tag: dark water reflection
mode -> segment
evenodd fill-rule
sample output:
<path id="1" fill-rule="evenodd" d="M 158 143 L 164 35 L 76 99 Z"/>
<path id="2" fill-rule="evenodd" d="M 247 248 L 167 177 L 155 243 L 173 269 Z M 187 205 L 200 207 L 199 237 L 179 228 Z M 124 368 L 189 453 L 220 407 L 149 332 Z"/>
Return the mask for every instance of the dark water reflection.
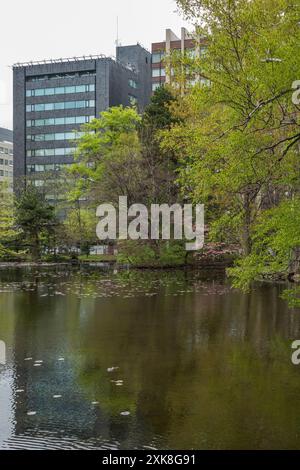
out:
<path id="1" fill-rule="evenodd" d="M 115 272 L 111 270 L 67 271 L 60 268 L 56 270 L 0 270 L 0 339 L 7 344 L 7 366 L 0 366 L 0 448 L 158 448 L 189 449 L 300 448 L 300 368 L 291 364 L 291 341 L 300 338 L 300 310 L 289 310 L 279 296 L 283 286 L 259 285 L 247 296 L 231 289 L 221 277 L 184 271 L 162 272 Z"/>

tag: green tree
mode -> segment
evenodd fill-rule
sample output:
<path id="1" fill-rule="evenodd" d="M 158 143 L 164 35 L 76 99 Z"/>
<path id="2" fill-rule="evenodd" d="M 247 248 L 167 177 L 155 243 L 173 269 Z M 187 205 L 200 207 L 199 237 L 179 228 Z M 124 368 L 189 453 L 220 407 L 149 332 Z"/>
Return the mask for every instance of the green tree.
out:
<path id="1" fill-rule="evenodd" d="M 133 108 L 112 107 L 101 113 L 101 117 L 82 127 L 86 133 L 79 139 L 76 155 L 78 161 L 71 167 L 71 172 L 77 179 L 77 183 L 69 195 L 70 200 L 75 200 L 87 195 L 91 203 L 112 202 L 118 204 L 118 196 L 127 195 L 129 200 L 133 202 L 137 194 L 143 194 L 143 177 L 141 171 L 141 148 L 137 131 L 137 126 L 141 119 Z"/>
<path id="2" fill-rule="evenodd" d="M 15 224 L 14 208 L 13 201 L 13 196 L 11 192 L 9 192 L 8 187 L 5 183 L 0 183 L 0 259 L 3 258 L 12 257 L 14 254 L 10 248 L 10 246 L 18 234 Z"/>
<path id="3" fill-rule="evenodd" d="M 36 261 L 40 259 L 41 255 L 41 243 L 43 239 L 49 239 L 49 237 L 53 232 L 58 223 L 55 216 L 54 207 L 47 202 L 44 192 L 37 188 L 31 185 L 29 185 L 21 194 L 19 198 L 16 202 L 16 225 L 23 231 L 26 241 L 29 245 L 32 259 Z"/>
<path id="4" fill-rule="evenodd" d="M 83 253 L 88 255 L 92 244 L 97 242 L 96 231 L 96 226 L 97 222 L 94 210 L 83 208 L 82 209 L 79 204 L 77 207 L 72 209 L 68 211 L 66 218 L 64 221 L 64 227 L 66 236 L 66 240 L 69 246 L 73 247 L 77 245 Z"/>
<path id="5" fill-rule="evenodd" d="M 299 40 L 299 5 L 292 0 L 178 0 L 178 4 L 186 15 L 197 24 L 197 35 L 207 40 L 207 54 L 193 61 L 194 72 L 205 77 L 210 85 L 198 84 L 182 97 L 178 110 L 183 121 L 164 134 L 163 148 L 174 150 L 181 161 L 180 180 L 184 197 L 206 204 L 207 219 L 216 238 L 225 237 L 227 241 L 235 241 L 242 246 L 244 255 L 251 253 L 251 231 L 261 211 L 276 205 L 286 193 L 293 195 L 299 186 L 299 157 L 298 144 L 300 139 L 298 107 L 292 101 L 292 84 L 300 74 L 300 65 L 297 55 Z"/>

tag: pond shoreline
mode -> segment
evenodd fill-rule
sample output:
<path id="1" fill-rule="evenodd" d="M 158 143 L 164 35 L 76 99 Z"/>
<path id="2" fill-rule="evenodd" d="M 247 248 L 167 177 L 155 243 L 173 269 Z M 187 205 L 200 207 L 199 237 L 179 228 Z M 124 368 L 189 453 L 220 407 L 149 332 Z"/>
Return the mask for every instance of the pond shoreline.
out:
<path id="1" fill-rule="evenodd" d="M 214 263 L 200 264 L 196 263 L 161 265 L 139 265 L 121 264 L 116 261 L 84 261 L 79 263 L 69 262 L 0 262 L 0 270 L 10 268 L 38 268 L 61 267 L 63 266 L 68 267 L 79 268 L 87 266 L 91 267 L 104 266 L 112 267 L 115 266 L 121 269 L 129 269 L 150 271 L 153 270 L 183 270 L 187 269 L 196 270 L 204 270 L 208 269 L 217 270 L 224 270 L 231 265 L 224 263 Z"/>

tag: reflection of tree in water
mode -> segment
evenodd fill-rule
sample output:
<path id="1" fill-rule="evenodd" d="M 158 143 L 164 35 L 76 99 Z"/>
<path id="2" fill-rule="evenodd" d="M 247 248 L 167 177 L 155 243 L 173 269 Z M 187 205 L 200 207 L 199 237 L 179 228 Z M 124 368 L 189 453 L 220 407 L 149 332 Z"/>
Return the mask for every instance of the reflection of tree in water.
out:
<path id="1" fill-rule="evenodd" d="M 299 337 L 300 327 L 299 311 L 286 311 L 286 305 L 278 299 L 278 287 L 258 286 L 248 295 L 229 290 L 221 281 L 211 282 L 187 272 L 93 272 L 67 273 L 60 270 L 53 273 L 38 273 L 37 290 L 20 291 L 0 298 L 1 306 L 6 310 L 8 305 L 14 316 L 15 355 L 17 387 L 26 389 L 26 403 L 16 406 L 17 432 L 61 429 L 74 435 L 118 441 L 123 449 L 155 442 L 157 446 L 170 448 L 299 447 L 298 427 L 300 409 L 296 399 L 300 386 L 298 369 L 290 363 L 290 341 Z M 24 357 L 30 355 L 46 361 L 40 373 L 24 364 Z M 30 404 L 40 410 L 35 419 L 36 427 L 24 415 Z M 63 402 L 53 404 L 48 397 L 62 391 Z M 67 356 L 64 365 L 55 362 L 60 354 Z M 124 381 L 121 387 L 110 381 L 119 379 Z M 130 416 L 120 416 L 120 411 L 130 411 Z M 112 372 L 106 370 L 113 365 L 120 368 Z M 0 327 L 6 325 L 2 314 Z M 91 406 L 92 401 L 99 402 L 98 406 Z"/>
<path id="2" fill-rule="evenodd" d="M 212 447 L 249 446 L 264 447 L 264 432 L 268 429 L 274 429 L 273 437 L 274 447 L 280 443 L 281 429 L 289 426 L 286 410 L 290 405 L 287 395 L 288 390 L 297 389 L 300 385 L 298 374 L 290 364 L 289 333 L 292 322 L 290 313 L 285 316 L 276 309 L 269 311 L 269 307 L 279 293 L 267 288 L 259 294 L 244 296 L 236 293 L 231 300 L 225 301 L 221 297 L 193 298 L 153 298 L 141 303 L 136 299 L 131 299 L 126 306 L 117 300 L 93 316 L 86 330 L 86 362 L 90 363 L 89 356 L 98 358 L 95 369 L 88 379 L 84 369 L 80 377 L 108 412 L 113 414 L 122 408 L 135 411 L 138 422 L 143 424 L 143 435 L 170 436 L 166 444 L 172 447 Z M 114 385 L 108 384 L 107 372 L 102 376 L 107 386 L 95 390 L 94 386 L 100 370 L 105 371 L 109 365 L 121 366 L 115 377 L 124 379 L 124 386 L 117 390 Z M 294 335 L 299 333 L 299 320 L 295 320 Z M 300 413 L 300 407 L 294 421 L 295 430 Z M 260 427 L 261 433 L 256 428 L 258 422 Z M 101 335 L 93 335 L 96 330 Z M 276 407 L 282 410 L 279 414 Z"/>

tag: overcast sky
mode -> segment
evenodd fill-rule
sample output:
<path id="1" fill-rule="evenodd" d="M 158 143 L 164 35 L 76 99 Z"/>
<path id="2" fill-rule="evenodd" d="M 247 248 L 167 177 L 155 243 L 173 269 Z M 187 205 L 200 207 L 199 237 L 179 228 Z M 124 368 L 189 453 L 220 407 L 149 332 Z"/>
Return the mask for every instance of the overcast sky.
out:
<path id="1" fill-rule="evenodd" d="M 117 16 L 119 20 L 119 38 L 122 45 L 135 44 L 139 42 L 150 51 L 151 42 L 158 42 L 164 39 L 164 30 L 169 27 L 179 34 L 181 26 L 189 26 L 176 11 L 177 7 L 174 0 L 54 0 L 48 2 L 40 0 L 10 0 L 1 2 L 0 49 L 0 127 L 12 128 L 12 76 L 11 65 L 17 62 L 33 61 L 43 59 L 79 56 L 93 54 L 115 55 L 115 43 L 117 35 Z"/>

